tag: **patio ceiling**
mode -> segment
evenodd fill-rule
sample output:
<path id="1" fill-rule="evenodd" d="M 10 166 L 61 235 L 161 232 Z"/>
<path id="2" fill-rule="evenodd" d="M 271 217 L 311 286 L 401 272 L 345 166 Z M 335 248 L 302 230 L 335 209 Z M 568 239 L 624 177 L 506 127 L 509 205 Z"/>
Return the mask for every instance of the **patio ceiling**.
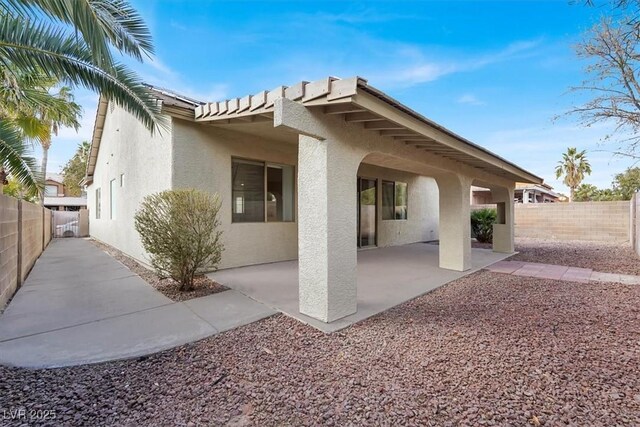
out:
<path id="1" fill-rule="evenodd" d="M 542 179 L 506 160 L 439 125 L 369 85 L 366 80 L 359 77 L 344 79 L 330 77 L 313 82 L 300 82 L 291 87 L 282 86 L 252 95 L 199 105 L 195 107 L 195 121 L 217 125 L 234 124 L 244 124 L 273 121 L 275 99 L 286 98 L 300 103 L 309 108 L 318 109 L 329 115 L 336 115 L 342 117 L 344 121 L 362 126 L 366 130 L 413 147 L 417 150 L 424 150 L 450 160 L 462 163 L 492 174 L 520 182 L 542 183 Z"/>

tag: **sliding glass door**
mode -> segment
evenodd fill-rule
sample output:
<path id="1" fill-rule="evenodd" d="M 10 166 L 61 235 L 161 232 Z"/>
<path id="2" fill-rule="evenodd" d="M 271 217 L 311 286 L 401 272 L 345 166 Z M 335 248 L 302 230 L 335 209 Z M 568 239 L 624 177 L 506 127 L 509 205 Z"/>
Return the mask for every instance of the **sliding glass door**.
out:
<path id="1" fill-rule="evenodd" d="M 377 201 L 377 183 L 375 179 L 358 178 L 358 247 L 368 247 L 376 245 L 376 223 Z"/>

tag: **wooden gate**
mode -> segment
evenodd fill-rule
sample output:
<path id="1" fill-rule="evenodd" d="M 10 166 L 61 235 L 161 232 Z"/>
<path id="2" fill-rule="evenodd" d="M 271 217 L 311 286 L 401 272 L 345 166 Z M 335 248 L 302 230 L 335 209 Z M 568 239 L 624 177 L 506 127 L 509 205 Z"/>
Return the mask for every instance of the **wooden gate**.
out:
<path id="1" fill-rule="evenodd" d="M 54 210 L 52 213 L 52 217 L 53 237 L 57 238 L 68 237 L 80 237 L 80 211 L 58 211 Z"/>

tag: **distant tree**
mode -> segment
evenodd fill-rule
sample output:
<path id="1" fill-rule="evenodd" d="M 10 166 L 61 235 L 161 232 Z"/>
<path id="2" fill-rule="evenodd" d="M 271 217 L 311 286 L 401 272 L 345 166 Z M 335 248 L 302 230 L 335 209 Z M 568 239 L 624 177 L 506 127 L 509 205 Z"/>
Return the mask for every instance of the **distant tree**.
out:
<path id="1" fill-rule="evenodd" d="M 609 140 L 615 136 L 620 136 L 620 145 L 613 150 L 617 154 L 639 158 L 638 147 L 640 140 L 640 83 L 637 72 L 640 68 L 640 2 L 636 0 L 616 0 L 600 2 L 592 0 L 585 0 L 587 5 L 600 7 L 607 14 L 585 34 L 583 41 L 576 46 L 576 54 L 588 64 L 585 69 L 587 77 L 579 86 L 571 88 L 575 91 L 586 92 L 593 96 L 585 104 L 572 108 L 568 114 L 577 114 L 586 127 L 602 122 L 615 123 L 614 131 L 604 139 Z"/>
<path id="2" fill-rule="evenodd" d="M 9 178 L 6 185 L 2 188 L 2 193 L 6 195 L 11 196 L 18 199 L 23 200 L 30 202 L 35 203 L 39 201 L 39 197 L 37 187 L 30 186 L 26 185 L 15 179 Z"/>
<path id="3" fill-rule="evenodd" d="M 634 193 L 640 190 L 640 167 L 635 167 L 633 168 L 628 168 L 625 172 L 615 175 L 613 185 L 613 191 L 619 195 L 621 200 L 629 200 L 633 197 Z"/>
<path id="4" fill-rule="evenodd" d="M 593 201 L 598 199 L 600 193 L 600 189 L 595 186 L 591 184 L 581 184 L 576 190 L 574 196 L 574 201 L 578 202 L 582 202 Z"/>
<path id="5" fill-rule="evenodd" d="M 571 147 L 562 155 L 563 159 L 559 161 L 556 170 L 556 176 L 558 179 L 564 175 L 563 183 L 570 189 L 570 202 L 574 200 L 576 190 L 583 180 L 585 176 L 591 174 L 591 168 L 590 164 L 586 158 L 586 152 L 585 150 L 578 152 L 576 148 Z"/>
<path id="6" fill-rule="evenodd" d="M 66 164 L 63 168 L 62 172 L 65 189 L 70 196 L 80 196 L 82 192 L 80 184 L 86 173 L 86 169 L 89 156 L 90 148 L 90 143 L 85 141 L 77 145 L 77 149 L 73 156 Z"/>

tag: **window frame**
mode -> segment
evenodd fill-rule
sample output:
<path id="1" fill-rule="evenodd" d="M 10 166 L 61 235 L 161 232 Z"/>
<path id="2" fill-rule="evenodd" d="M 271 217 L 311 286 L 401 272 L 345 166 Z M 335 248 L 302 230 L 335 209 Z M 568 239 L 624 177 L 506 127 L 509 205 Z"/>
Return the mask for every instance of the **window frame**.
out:
<path id="1" fill-rule="evenodd" d="M 115 203 L 115 194 L 116 184 L 116 180 L 115 178 L 110 180 L 109 185 L 109 219 L 112 220 L 116 219 L 116 211 L 117 203 Z"/>
<path id="2" fill-rule="evenodd" d="M 408 221 L 409 193 L 409 186 L 408 182 L 383 179 L 380 186 L 382 194 L 381 195 L 381 211 L 382 209 L 381 217 L 382 221 Z M 396 204 L 397 198 L 397 184 L 404 184 L 406 187 L 406 218 L 396 218 L 396 210 L 399 206 Z M 384 202 L 384 190 L 385 184 L 393 184 L 393 218 L 384 218 L 385 209 Z"/>
<path id="3" fill-rule="evenodd" d="M 95 189 L 95 204 L 96 210 L 95 219 L 101 219 L 101 188 L 99 187 Z"/>
<path id="4" fill-rule="evenodd" d="M 58 197 L 59 195 L 59 186 L 56 184 L 45 184 L 44 195 L 46 197 Z M 50 189 L 53 188 L 55 189 L 55 194 L 47 194 L 47 189 Z"/>
<path id="5" fill-rule="evenodd" d="M 230 185 L 231 195 L 231 224 L 258 224 L 269 223 L 273 224 L 296 223 L 297 219 L 297 179 L 296 165 L 281 163 L 264 160 L 236 156 L 232 156 L 230 169 L 231 177 Z M 233 196 L 233 165 L 235 161 L 242 162 L 260 163 L 263 168 L 263 207 L 264 211 L 263 216 L 263 220 L 259 221 L 234 221 L 233 216 L 236 201 Z M 267 174 L 269 166 L 291 167 L 293 171 L 293 207 L 292 220 L 288 221 L 268 221 L 268 207 L 267 203 L 268 187 L 268 179 Z"/>

